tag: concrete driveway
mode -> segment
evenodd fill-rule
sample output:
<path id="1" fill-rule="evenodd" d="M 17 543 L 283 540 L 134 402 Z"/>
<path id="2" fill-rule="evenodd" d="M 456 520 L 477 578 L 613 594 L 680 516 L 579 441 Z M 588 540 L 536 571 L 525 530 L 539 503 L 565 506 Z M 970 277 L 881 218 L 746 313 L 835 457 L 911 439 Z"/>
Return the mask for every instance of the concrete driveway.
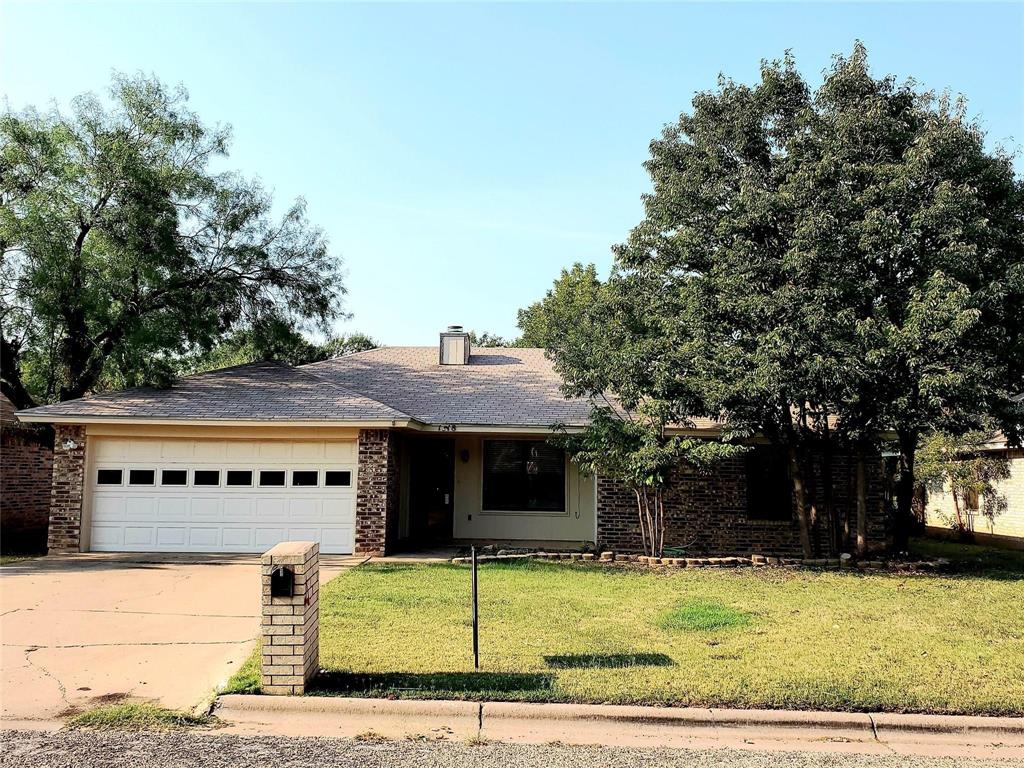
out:
<path id="1" fill-rule="evenodd" d="M 252 651 L 260 625 L 260 570 L 258 556 L 175 556 L 75 555 L 33 559 L 0 568 L 0 702 L 4 721 L 48 720 L 126 698 L 151 701 L 172 709 L 190 709 L 231 676 Z M 354 558 L 323 558 L 321 565 L 321 583 L 362 560 Z"/>

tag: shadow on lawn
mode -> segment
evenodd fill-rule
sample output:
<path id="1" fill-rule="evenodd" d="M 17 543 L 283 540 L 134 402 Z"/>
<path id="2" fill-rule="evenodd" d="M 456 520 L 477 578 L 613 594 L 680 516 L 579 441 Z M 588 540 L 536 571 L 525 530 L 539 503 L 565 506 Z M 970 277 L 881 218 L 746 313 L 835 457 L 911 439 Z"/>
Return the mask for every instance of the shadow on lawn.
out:
<path id="1" fill-rule="evenodd" d="M 676 663 L 667 655 L 660 653 L 621 653 L 619 654 L 573 654 L 544 656 L 544 660 L 550 668 L 559 669 L 586 668 L 613 668 L 663 666 L 672 666 Z"/>
<path id="2" fill-rule="evenodd" d="M 324 693 L 437 692 L 477 693 L 547 691 L 553 687 L 554 675 L 543 673 L 457 672 L 414 673 L 354 673 L 326 671 L 315 678 L 315 691 Z"/>

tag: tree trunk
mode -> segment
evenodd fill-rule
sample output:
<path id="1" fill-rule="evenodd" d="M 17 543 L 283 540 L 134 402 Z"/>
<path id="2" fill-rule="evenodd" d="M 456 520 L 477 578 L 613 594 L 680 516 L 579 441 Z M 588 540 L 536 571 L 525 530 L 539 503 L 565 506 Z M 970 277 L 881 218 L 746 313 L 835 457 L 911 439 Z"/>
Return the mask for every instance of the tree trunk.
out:
<path id="1" fill-rule="evenodd" d="M 831 435 L 828 423 L 828 411 L 824 413 L 823 426 L 824 441 L 822 451 L 822 497 L 823 512 L 828 525 L 829 541 L 829 554 L 834 557 L 838 555 L 843 545 L 842 532 L 833 502 L 832 449 Z"/>
<path id="2" fill-rule="evenodd" d="M 963 533 L 966 529 L 965 527 L 960 505 L 958 492 L 955 488 L 951 486 L 951 492 L 954 508 L 958 533 Z"/>
<path id="3" fill-rule="evenodd" d="M 898 435 L 899 451 L 899 479 L 896 490 L 897 502 L 896 518 L 894 528 L 894 546 L 897 551 L 906 551 L 908 547 L 912 518 L 912 508 L 915 482 L 914 469 L 918 436 L 916 431 L 899 431 Z"/>
<path id="4" fill-rule="evenodd" d="M 859 557 L 863 557 L 867 552 L 867 485 L 865 453 L 863 447 L 858 447 L 856 458 L 856 552 Z"/>
<path id="5" fill-rule="evenodd" d="M 804 558 L 809 559 L 813 557 L 813 548 L 806 501 L 805 485 L 803 471 L 796 446 L 790 443 L 788 451 L 793 489 L 797 512 L 800 540 Z"/>

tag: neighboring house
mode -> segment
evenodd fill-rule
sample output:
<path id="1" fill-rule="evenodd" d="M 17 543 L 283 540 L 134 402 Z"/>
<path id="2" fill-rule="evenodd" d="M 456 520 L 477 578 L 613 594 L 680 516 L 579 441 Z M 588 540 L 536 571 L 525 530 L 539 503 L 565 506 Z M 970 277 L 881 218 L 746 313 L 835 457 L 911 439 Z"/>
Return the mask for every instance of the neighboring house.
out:
<path id="1" fill-rule="evenodd" d="M 5 552 L 42 552 L 46 546 L 50 499 L 53 433 L 43 425 L 32 425 L 17 421 L 15 407 L 6 396 L 0 394 L 0 544 Z"/>
<path id="2" fill-rule="evenodd" d="M 22 420 L 54 423 L 56 434 L 49 544 L 51 550 L 258 552 L 286 539 L 316 539 L 325 553 L 379 552 L 453 541 L 482 541 L 571 548 L 587 545 L 633 552 L 640 548 L 635 495 L 612 479 L 583 476 L 561 450 L 547 442 L 554 423 L 577 429 L 588 422 L 590 403 L 562 397 L 559 378 L 542 349 L 471 348 L 468 336 L 455 326 L 440 336 L 440 347 L 385 347 L 295 368 L 259 362 L 185 378 L 166 389 L 137 389 L 99 395 L 21 412 Z M 680 469 L 667 495 L 668 545 L 714 554 L 797 554 L 800 544 L 784 465 L 768 446 L 763 446 L 704 475 Z M 872 467 L 869 542 L 875 549 L 885 547 L 888 534 L 878 465 Z M 852 516 L 852 472 L 839 456 L 834 463 L 835 505 Z M 715 423 L 703 420 L 690 432 L 714 437 Z"/>
<path id="3" fill-rule="evenodd" d="M 1005 508 L 991 518 L 983 514 L 986 500 L 973 494 L 961 500 L 961 511 L 968 530 L 974 533 L 978 540 L 1024 548 L 1024 449 L 1010 447 L 1002 434 L 996 434 L 985 448 L 1008 459 L 1010 477 L 995 482 L 995 491 L 1005 502 Z M 925 524 L 932 533 L 941 534 L 949 531 L 956 518 L 953 497 L 947 488 L 942 492 L 930 492 L 926 494 L 925 513 Z"/>

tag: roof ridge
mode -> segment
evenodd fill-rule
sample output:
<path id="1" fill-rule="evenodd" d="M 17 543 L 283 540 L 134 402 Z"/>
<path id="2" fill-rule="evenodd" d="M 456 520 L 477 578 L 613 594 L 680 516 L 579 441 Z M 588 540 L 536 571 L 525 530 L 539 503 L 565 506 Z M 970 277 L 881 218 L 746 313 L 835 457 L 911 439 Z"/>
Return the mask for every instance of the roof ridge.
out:
<path id="1" fill-rule="evenodd" d="M 302 367 L 296 366 L 287 366 L 298 373 L 330 386 L 338 390 L 347 394 L 354 395 L 370 402 L 374 403 L 403 417 L 412 419 L 412 416 L 394 407 L 369 396 L 338 384 L 318 374 L 308 371 L 302 370 Z"/>

